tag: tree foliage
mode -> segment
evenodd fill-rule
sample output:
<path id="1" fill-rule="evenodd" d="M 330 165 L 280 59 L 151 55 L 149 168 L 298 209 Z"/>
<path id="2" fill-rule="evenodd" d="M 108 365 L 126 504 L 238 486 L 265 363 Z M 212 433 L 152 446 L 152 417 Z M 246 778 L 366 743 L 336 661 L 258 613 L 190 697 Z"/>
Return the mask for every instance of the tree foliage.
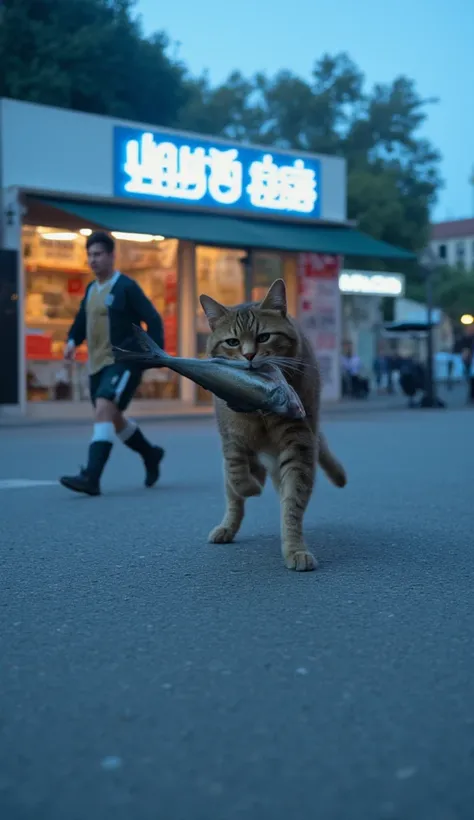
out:
<path id="1" fill-rule="evenodd" d="M 431 208 L 440 184 L 438 173 L 439 153 L 419 134 L 430 100 L 421 99 L 412 80 L 402 76 L 368 90 L 364 75 L 346 53 L 322 56 L 316 63 L 308 81 L 285 69 L 271 77 L 261 74 L 248 78 L 235 70 L 222 85 L 212 86 L 207 75 L 192 79 L 184 65 L 169 55 L 169 41 L 162 32 L 146 38 L 135 13 L 135 0 L 4 0 L 0 18 L 0 95 L 160 125 L 177 126 L 190 130 L 242 141 L 346 157 L 348 169 L 348 217 L 372 236 L 415 251 L 425 246 Z M 378 265 L 371 260 L 354 260 L 354 264 Z"/>
<path id="2" fill-rule="evenodd" d="M 435 305 L 443 310 L 453 323 L 458 324 L 461 316 L 466 313 L 474 316 L 474 271 L 470 272 L 461 267 L 454 267 L 444 266 L 435 271 L 433 275 L 433 298 Z M 425 302 L 425 284 L 422 278 L 413 278 L 408 282 L 407 291 L 407 297 L 421 302 Z"/>
<path id="3" fill-rule="evenodd" d="M 333 56 L 325 55 L 315 64 L 311 79 L 307 81 L 288 71 L 282 71 L 272 78 L 259 74 L 249 80 L 235 71 L 223 85 L 212 88 L 205 76 L 195 82 L 190 101 L 181 111 L 180 124 L 185 128 L 242 140 L 311 152 L 344 156 L 348 166 L 348 217 L 376 238 L 416 251 L 424 247 L 427 237 L 430 210 L 440 185 L 438 172 L 439 154 L 427 141 L 419 137 L 419 130 L 426 118 L 426 106 L 433 101 L 420 98 L 412 80 L 399 76 L 391 84 L 377 85 L 367 92 L 364 76 L 346 53 Z"/>
<path id="4" fill-rule="evenodd" d="M 0 16 L 0 95 L 49 105 L 167 125 L 174 123 L 187 98 L 184 67 L 170 58 L 167 53 L 169 43 L 164 34 L 159 33 L 147 38 L 143 35 L 139 19 L 134 16 L 135 0 L 4 0 Z"/>

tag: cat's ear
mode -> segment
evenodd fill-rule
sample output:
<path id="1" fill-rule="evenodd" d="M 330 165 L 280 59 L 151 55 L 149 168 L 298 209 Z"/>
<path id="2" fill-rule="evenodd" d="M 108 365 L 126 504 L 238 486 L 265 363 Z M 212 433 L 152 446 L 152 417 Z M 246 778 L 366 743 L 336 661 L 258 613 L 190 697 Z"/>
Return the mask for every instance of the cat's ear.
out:
<path id="1" fill-rule="evenodd" d="M 208 320 L 209 325 L 212 331 L 219 320 L 228 314 L 227 308 L 209 296 L 202 293 L 199 298 L 201 305 Z"/>
<path id="2" fill-rule="evenodd" d="M 281 312 L 282 316 L 286 316 L 287 311 L 286 287 L 283 279 L 278 279 L 273 282 L 264 298 L 260 304 L 260 308 L 270 310 Z"/>

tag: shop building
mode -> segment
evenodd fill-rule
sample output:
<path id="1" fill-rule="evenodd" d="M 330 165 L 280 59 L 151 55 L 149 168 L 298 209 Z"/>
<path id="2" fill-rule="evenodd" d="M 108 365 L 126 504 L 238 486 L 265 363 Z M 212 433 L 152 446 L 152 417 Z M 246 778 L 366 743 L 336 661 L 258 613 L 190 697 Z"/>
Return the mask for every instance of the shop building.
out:
<path id="1" fill-rule="evenodd" d="M 137 280 L 164 317 L 167 351 L 193 357 L 204 353 L 208 329 L 198 298 L 202 291 L 227 304 L 257 299 L 277 277 L 286 279 L 290 311 L 300 317 L 323 363 L 326 400 L 338 400 L 340 392 L 339 354 L 342 335 L 338 278 L 344 255 L 381 258 L 408 258 L 410 254 L 360 233 L 348 223 L 346 215 L 346 166 L 344 158 L 312 155 L 239 144 L 109 118 L 4 99 L 0 101 L 0 182 L 1 204 L 0 241 L 0 338 L 3 367 L 0 413 L 48 417 L 78 417 L 89 413 L 85 349 L 73 365 L 63 365 L 62 354 L 66 334 L 90 276 L 86 265 L 85 240 L 94 229 L 111 230 L 117 241 L 117 267 Z M 210 406 L 211 396 L 165 370 L 148 371 L 131 411 L 149 415 L 173 408 Z"/>
<path id="2" fill-rule="evenodd" d="M 403 274 L 360 270 L 352 270 L 342 269 L 339 278 L 339 287 L 341 295 L 342 337 L 343 341 L 351 343 L 353 351 L 359 356 L 365 371 L 370 377 L 373 373 L 374 359 L 387 347 L 384 335 L 383 299 L 388 298 L 395 300 L 394 313 L 396 313 L 398 301 L 403 300 L 405 289 L 405 278 Z"/>
<path id="3" fill-rule="evenodd" d="M 474 271 L 474 218 L 466 218 L 468 219 L 449 220 L 431 225 L 429 248 L 435 253 L 440 266 L 455 266 L 470 271 Z"/>

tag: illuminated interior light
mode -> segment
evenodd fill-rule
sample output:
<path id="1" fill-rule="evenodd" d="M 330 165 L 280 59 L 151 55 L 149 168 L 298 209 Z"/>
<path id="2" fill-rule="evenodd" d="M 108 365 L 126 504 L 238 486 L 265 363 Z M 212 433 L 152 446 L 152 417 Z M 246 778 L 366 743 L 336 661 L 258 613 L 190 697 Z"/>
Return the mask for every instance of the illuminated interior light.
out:
<path id="1" fill-rule="evenodd" d="M 40 236 L 44 239 L 52 241 L 72 241 L 78 238 L 78 234 L 74 232 L 41 232 Z"/>
<path id="2" fill-rule="evenodd" d="M 133 233 L 113 231 L 112 234 L 113 237 L 119 240 L 132 241 L 137 242 L 148 243 L 154 241 L 161 241 L 165 238 L 160 235 L 156 235 L 137 233 Z"/>
<path id="3" fill-rule="evenodd" d="M 55 231 L 38 226 L 37 231 L 43 239 L 54 241 L 72 241 L 78 238 L 78 234 L 84 237 L 88 237 L 92 234 L 92 230 L 87 228 L 80 229 L 79 233 L 74 232 L 60 231 Z M 143 243 L 149 243 L 155 241 L 159 242 L 164 240 L 165 236 L 159 235 L 112 231 L 112 236 L 118 240 L 122 240 Z"/>
<path id="4" fill-rule="evenodd" d="M 462 315 L 460 320 L 463 325 L 470 325 L 474 323 L 474 318 L 472 315 L 468 314 L 463 314 L 465 315 Z"/>

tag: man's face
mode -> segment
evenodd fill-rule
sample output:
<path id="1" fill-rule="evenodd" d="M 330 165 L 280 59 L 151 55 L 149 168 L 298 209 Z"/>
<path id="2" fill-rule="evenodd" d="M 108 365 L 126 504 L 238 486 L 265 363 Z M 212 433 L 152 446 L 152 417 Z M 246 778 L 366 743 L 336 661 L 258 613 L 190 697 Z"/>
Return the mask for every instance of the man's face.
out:
<path id="1" fill-rule="evenodd" d="M 114 253 L 108 253 L 107 249 L 100 242 L 89 246 L 87 253 L 89 266 L 97 278 L 105 278 L 110 275 L 111 275 L 114 269 Z"/>

